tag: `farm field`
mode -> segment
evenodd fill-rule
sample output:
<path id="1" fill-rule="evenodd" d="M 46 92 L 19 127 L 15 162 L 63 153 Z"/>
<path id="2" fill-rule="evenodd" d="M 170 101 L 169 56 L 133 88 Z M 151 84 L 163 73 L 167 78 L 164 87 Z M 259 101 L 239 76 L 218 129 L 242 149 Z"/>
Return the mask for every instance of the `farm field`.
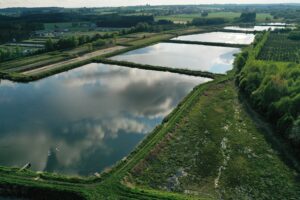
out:
<path id="1" fill-rule="evenodd" d="M 170 20 L 174 22 L 182 22 L 186 23 L 187 22 L 191 22 L 194 18 L 198 17 L 202 17 L 201 15 L 202 14 L 181 14 L 183 15 L 178 15 L 162 16 L 158 16 L 154 19 L 159 20 L 163 19 L 166 20 Z M 203 17 L 204 18 L 224 18 L 230 21 L 234 20 L 234 19 L 239 17 L 242 14 L 238 12 L 210 12 L 207 17 Z M 265 22 L 267 17 L 271 19 L 273 18 L 270 14 L 266 13 L 258 13 L 257 16 L 257 22 Z"/>
<path id="2" fill-rule="evenodd" d="M 292 40 L 288 38 L 288 34 L 278 33 L 271 33 L 262 49 L 261 50 L 258 56 L 258 59 L 265 60 L 275 61 L 290 62 L 294 62 L 299 63 L 300 61 L 300 41 L 298 41 Z"/>

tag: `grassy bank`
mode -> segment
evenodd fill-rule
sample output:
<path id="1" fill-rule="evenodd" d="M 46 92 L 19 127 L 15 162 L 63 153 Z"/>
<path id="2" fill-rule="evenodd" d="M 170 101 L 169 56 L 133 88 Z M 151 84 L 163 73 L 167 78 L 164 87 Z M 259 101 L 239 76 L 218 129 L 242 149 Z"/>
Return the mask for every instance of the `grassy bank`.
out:
<path id="1" fill-rule="evenodd" d="M 227 80 L 229 81 L 211 84 L 202 95 L 198 96 L 193 105 L 193 109 L 188 109 L 176 125 L 136 166 L 132 169 L 127 177 L 127 181 L 134 185 L 141 187 L 205 196 L 217 199 L 296 199 L 299 197 L 299 181 L 295 181 L 298 174 L 284 162 L 281 159 L 277 150 L 272 147 L 264 136 L 267 130 L 259 123 L 255 123 L 252 118 L 253 117 L 239 100 L 238 92 L 232 80 Z"/>
<path id="2" fill-rule="evenodd" d="M 189 75 L 193 76 L 197 76 L 214 79 L 220 77 L 224 75 L 220 74 L 217 74 L 209 72 L 200 71 L 196 71 L 185 69 L 180 69 L 167 67 L 148 65 L 135 63 L 124 61 L 119 61 L 108 59 L 103 58 L 99 58 L 97 59 L 93 59 L 92 62 L 95 63 L 101 63 L 106 64 L 123 66 L 127 67 L 134 68 L 149 70 L 162 71 L 175 73 Z"/>
<path id="3" fill-rule="evenodd" d="M 194 41 L 178 40 L 167 40 L 169 41 L 164 41 L 162 42 L 169 43 L 186 44 L 204 45 L 213 46 L 225 47 L 242 48 L 247 46 L 249 45 L 241 44 L 235 44 L 225 43 L 209 42 Z"/>

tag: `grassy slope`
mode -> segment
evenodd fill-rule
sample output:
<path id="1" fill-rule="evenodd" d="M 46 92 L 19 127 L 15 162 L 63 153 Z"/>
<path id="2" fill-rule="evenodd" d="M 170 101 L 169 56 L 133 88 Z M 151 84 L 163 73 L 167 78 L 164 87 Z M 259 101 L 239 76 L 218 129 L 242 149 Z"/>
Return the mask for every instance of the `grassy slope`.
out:
<path id="1" fill-rule="evenodd" d="M 297 199 L 300 194 L 299 182 L 296 181 L 298 174 L 290 168 L 281 160 L 278 152 L 272 148 L 264 136 L 264 127 L 254 123 L 242 104 L 239 102 L 238 93 L 232 81 L 228 81 L 224 83 L 211 84 L 209 88 L 204 94 L 199 96 L 192 109 L 187 111 L 184 116 L 171 132 L 131 171 L 129 178 L 132 182 L 143 187 L 197 194 L 215 198 L 236 199 Z"/>

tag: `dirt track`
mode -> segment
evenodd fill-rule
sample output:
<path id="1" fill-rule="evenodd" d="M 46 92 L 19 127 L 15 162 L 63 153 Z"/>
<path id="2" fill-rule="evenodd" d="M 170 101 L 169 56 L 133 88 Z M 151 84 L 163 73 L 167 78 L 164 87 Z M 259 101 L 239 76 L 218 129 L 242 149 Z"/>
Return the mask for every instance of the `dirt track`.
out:
<path id="1" fill-rule="evenodd" d="M 32 75 L 44 72 L 50 70 L 62 67 L 63 66 L 71 64 L 82 61 L 106 54 L 111 53 L 115 51 L 120 50 L 125 48 L 127 47 L 119 46 L 116 46 L 104 49 L 103 49 L 89 53 L 83 55 L 72 59 L 57 63 L 48 65 L 38 68 L 23 72 L 22 73 L 22 74 L 27 75 Z"/>

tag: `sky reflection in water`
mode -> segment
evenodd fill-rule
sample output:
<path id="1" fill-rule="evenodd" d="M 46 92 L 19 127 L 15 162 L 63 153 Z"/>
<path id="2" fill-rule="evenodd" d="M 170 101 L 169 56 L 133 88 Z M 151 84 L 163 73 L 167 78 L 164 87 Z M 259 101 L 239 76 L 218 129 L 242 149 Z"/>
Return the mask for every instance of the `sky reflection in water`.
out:
<path id="1" fill-rule="evenodd" d="M 34 170 L 43 170 L 60 172 L 70 174 L 88 175 L 100 171 L 126 156 L 145 136 L 149 132 L 178 104 L 181 99 L 189 93 L 194 86 L 209 80 L 201 78 L 162 72 L 149 71 L 99 64 L 91 64 L 29 84 L 19 84 L 1 80 L 0 88 L 0 165 L 11 166 L 21 166 L 31 161 Z"/>
<path id="2" fill-rule="evenodd" d="M 280 29 L 284 29 L 287 27 L 283 26 L 259 26 L 247 27 L 231 26 L 226 26 L 228 27 L 224 27 L 224 29 L 229 30 L 247 31 L 251 32 L 252 31 L 263 31 L 271 29 L 271 30 Z"/>
<path id="3" fill-rule="evenodd" d="M 220 47 L 199 45 L 182 44 L 164 43 L 161 43 L 139 49 L 128 52 L 124 54 L 113 57 L 114 60 L 134 62 L 137 63 L 159 66 L 175 68 L 179 68 L 202 71 L 207 71 L 217 73 L 224 73 L 232 68 L 232 64 L 234 60 L 234 54 L 239 52 L 241 50 L 237 48 Z"/>
<path id="4" fill-rule="evenodd" d="M 213 42 L 220 43 L 239 44 L 250 44 L 253 42 L 255 35 L 253 34 L 239 33 L 219 32 L 211 32 L 209 33 L 204 33 L 191 35 L 181 36 L 173 39 L 176 40 L 194 41 L 205 42 Z"/>

